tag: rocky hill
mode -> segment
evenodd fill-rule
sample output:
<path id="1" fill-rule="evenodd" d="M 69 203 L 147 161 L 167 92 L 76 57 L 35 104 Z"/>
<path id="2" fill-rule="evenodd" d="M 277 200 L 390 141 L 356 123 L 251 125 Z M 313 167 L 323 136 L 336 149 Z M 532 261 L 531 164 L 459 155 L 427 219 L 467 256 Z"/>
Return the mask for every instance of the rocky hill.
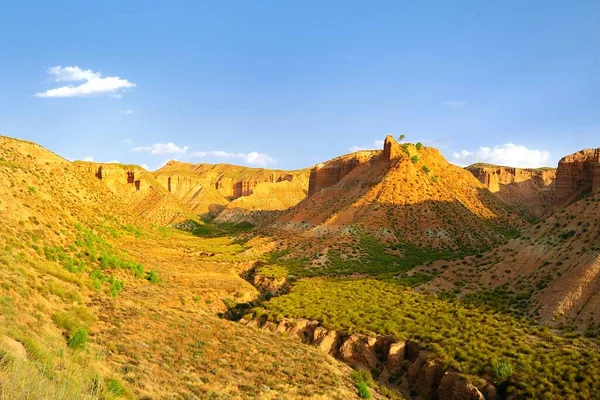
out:
<path id="1" fill-rule="evenodd" d="M 231 238 L 202 239 L 164 226 L 156 227 L 156 222 L 169 220 L 162 216 L 181 209 L 177 199 L 168 200 L 170 193 L 155 183 L 153 176 L 136 166 L 72 163 L 35 144 L 0 136 L 0 281 L 0 397 L 8 399 L 51 399 L 218 398 L 315 398 L 348 399 L 359 398 L 348 367 L 304 345 L 242 326 L 216 316 L 236 303 L 248 301 L 257 295 L 256 290 L 239 276 L 262 255 Z"/>
<path id="2" fill-rule="evenodd" d="M 225 210 L 225 214 L 220 219 L 224 221 L 234 220 L 239 221 L 251 219 L 253 223 L 261 219 L 252 217 L 254 211 L 279 211 L 296 204 L 304 198 L 308 190 L 308 180 L 309 170 L 286 171 L 252 168 L 223 164 L 212 165 L 206 164 L 191 164 L 174 161 L 170 161 L 164 167 L 153 173 L 159 183 L 168 191 L 198 214 L 206 214 L 215 217 Z M 265 201 L 265 196 L 269 196 L 269 201 Z"/>
<path id="3" fill-rule="evenodd" d="M 193 210 L 173 196 L 159 184 L 155 177 L 149 172 L 139 166 L 114 163 L 107 164 L 79 161 L 72 164 L 81 172 L 97 178 L 100 182 L 111 190 L 120 202 L 146 221 L 161 225 L 175 223 L 190 219 L 198 219 Z"/>
<path id="4" fill-rule="evenodd" d="M 524 231 L 521 236 L 496 249 L 479 256 L 448 263 L 437 262 L 421 270 L 431 270 L 446 264 L 446 270 L 429 285 L 432 290 L 456 289 L 460 292 L 476 292 L 482 288 L 493 290 L 510 291 L 521 299 L 519 310 L 548 324 L 574 324 L 581 328 L 591 326 L 593 330 L 600 321 L 599 275 L 600 267 L 600 215 L 599 211 L 600 193 L 596 188 L 596 163 L 597 151 L 584 150 L 562 159 L 557 170 L 556 185 L 556 207 L 553 213 Z"/>
<path id="5" fill-rule="evenodd" d="M 300 245 L 314 254 L 346 246 L 343 252 L 347 258 L 357 254 L 355 246 L 365 234 L 391 246 L 411 245 L 418 248 L 457 251 L 486 248 L 503 241 L 524 223 L 519 217 L 510 213 L 506 205 L 489 191 L 468 171 L 448 163 L 436 149 L 410 144 L 399 144 L 389 135 L 385 141 L 384 150 L 377 152 L 353 153 L 316 166 L 311 173 L 311 191 L 315 193 L 283 214 L 271 228 L 279 235 L 291 237 L 290 242 L 303 243 L 315 243 L 315 245 Z"/>
<path id="6" fill-rule="evenodd" d="M 596 149 L 585 149 L 571 155 L 567 156 L 560 160 L 557 172 L 556 186 L 555 205 L 562 206 L 569 204 L 580 196 L 588 193 L 600 190 L 600 148 Z"/>
<path id="7" fill-rule="evenodd" d="M 542 217 L 550 211 L 554 203 L 554 184 L 556 177 L 556 169 L 552 168 L 524 169 L 484 164 L 475 164 L 466 168 L 490 191 L 496 195 L 503 201 L 513 206 L 525 217 L 530 217 L 536 219 Z"/>

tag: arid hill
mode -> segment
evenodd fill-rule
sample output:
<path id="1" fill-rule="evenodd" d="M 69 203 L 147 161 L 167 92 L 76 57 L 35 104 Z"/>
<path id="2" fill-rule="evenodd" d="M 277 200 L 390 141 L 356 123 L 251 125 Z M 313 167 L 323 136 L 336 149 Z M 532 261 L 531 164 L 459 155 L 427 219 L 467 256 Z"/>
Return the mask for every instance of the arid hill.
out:
<path id="1" fill-rule="evenodd" d="M 444 272 L 429 285 L 429 290 L 454 289 L 455 282 L 461 282 L 462 292 L 472 292 L 485 288 L 492 289 L 501 288 L 513 291 L 524 299 L 520 307 L 529 314 L 545 323 L 558 324 L 574 324 L 583 328 L 600 323 L 599 273 L 600 269 L 600 186 L 596 185 L 595 155 L 599 150 L 585 150 L 561 159 L 556 177 L 557 207 L 553 213 L 524 231 L 521 236 L 494 250 L 477 257 L 472 257 L 452 263 L 438 262 L 422 269 L 438 268 L 443 264 L 449 264 Z M 580 198 L 563 208 L 558 205 Z"/>
<path id="2" fill-rule="evenodd" d="M 503 201 L 512 206 L 525 217 L 536 219 L 545 215 L 551 210 L 554 203 L 554 184 L 556 177 L 556 168 L 525 169 L 483 164 L 475 164 L 466 168 L 489 190 L 496 195 Z"/>
<path id="3" fill-rule="evenodd" d="M 115 163 L 98 163 L 77 161 L 73 165 L 88 176 L 94 176 L 113 192 L 115 196 L 120 202 L 146 221 L 161 225 L 179 222 L 190 219 L 198 219 L 193 210 L 172 195 L 160 185 L 152 174 L 141 167 L 134 165 L 126 165 Z"/>
<path id="4" fill-rule="evenodd" d="M 600 149 L 584 149 L 574 154 L 567 156 L 560 160 L 557 173 L 555 204 L 558 206 L 563 206 L 572 202 L 582 195 L 598 190 L 600 187 Z"/>
<path id="5" fill-rule="evenodd" d="M 388 245 L 405 244 L 425 249 L 436 249 L 454 251 L 465 251 L 486 248 L 505 241 L 507 236 L 524 224 L 520 217 L 510 213 L 506 205 L 483 186 L 471 173 L 446 161 L 438 150 L 411 144 L 398 144 L 392 137 L 387 136 L 383 151 L 353 153 L 316 166 L 311 173 L 311 196 L 284 213 L 272 227 L 277 235 L 291 237 L 290 242 L 314 242 L 315 246 L 304 246 L 315 254 L 329 247 L 338 248 L 345 243 L 350 247 L 365 234 L 374 237 Z M 351 247 L 343 250 L 346 257 L 356 253 Z"/>
<path id="6" fill-rule="evenodd" d="M 255 211 L 281 211 L 297 203 L 306 197 L 308 189 L 308 178 L 309 170 L 284 171 L 253 168 L 224 164 L 211 165 L 207 164 L 191 164 L 174 161 L 170 161 L 165 166 L 153 173 L 159 183 L 168 191 L 198 214 L 208 214 L 215 217 L 225 210 L 221 221 L 237 221 L 250 220 L 255 223 L 261 220 L 260 216 L 253 215 Z"/>
<path id="7" fill-rule="evenodd" d="M 202 239 L 155 223 L 164 223 L 182 209 L 178 199 L 169 199 L 170 193 L 155 183 L 153 176 L 137 167 L 70 162 L 33 143 L 0 136 L 0 282 L 0 397 L 32 399 L 68 398 L 91 399 L 177 398 L 357 399 L 357 392 L 348 367 L 311 348 L 282 337 L 258 331 L 218 317 L 216 312 L 223 312 L 236 303 L 253 299 L 258 292 L 239 275 L 252 266 L 261 255 L 260 246 L 268 247 L 268 239 L 254 238 L 251 247 L 228 238 Z"/>

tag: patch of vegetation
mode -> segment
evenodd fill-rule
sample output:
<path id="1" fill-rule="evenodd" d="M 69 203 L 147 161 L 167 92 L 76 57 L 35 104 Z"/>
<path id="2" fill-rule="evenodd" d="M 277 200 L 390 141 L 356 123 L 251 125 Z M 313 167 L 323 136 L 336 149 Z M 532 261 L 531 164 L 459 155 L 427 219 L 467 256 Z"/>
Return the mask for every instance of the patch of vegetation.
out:
<path id="1" fill-rule="evenodd" d="M 416 155 L 415 155 L 411 157 L 411 161 L 413 164 L 417 164 L 419 161 L 419 157 Z"/>
<path id="2" fill-rule="evenodd" d="M 505 285 L 472 293 L 466 294 L 462 299 L 463 302 L 479 306 L 486 306 L 502 313 L 510 313 L 516 316 L 524 316 L 531 303 L 531 293 L 516 293 L 507 289 L 508 284 Z"/>
<path id="3" fill-rule="evenodd" d="M 304 258 L 291 258 L 289 250 L 271 253 L 265 258 L 266 265 L 261 267 L 261 271 L 269 271 L 269 268 L 274 267 L 272 272 L 282 276 L 292 275 L 298 277 L 307 277 L 326 276 L 349 275 L 357 273 L 362 274 L 376 275 L 388 279 L 397 279 L 398 283 L 405 283 L 413 285 L 429 281 L 433 276 L 425 274 L 416 274 L 410 277 L 402 275 L 416 266 L 436 259 L 455 259 L 461 255 L 450 251 L 420 248 L 409 243 L 396 243 L 387 247 L 375 237 L 365 233 L 361 233 L 357 250 L 361 256 L 357 258 L 343 257 L 339 250 L 329 250 L 328 255 L 328 261 L 325 266 L 317 268 L 307 268 L 308 260 Z M 399 253 L 394 254 L 389 250 Z"/>
<path id="4" fill-rule="evenodd" d="M 149 271 L 146 277 L 146 279 L 150 282 L 154 284 L 158 284 L 160 281 L 158 274 L 155 270 L 150 270 L 152 271 Z"/>
<path id="5" fill-rule="evenodd" d="M 90 327 L 96 320 L 94 316 L 84 307 L 74 307 L 67 311 L 58 313 L 53 315 L 53 320 L 56 326 L 62 329 L 65 333 L 68 347 L 74 349 L 80 349 L 85 348 L 88 339 L 87 334 Z"/>
<path id="6" fill-rule="evenodd" d="M 359 397 L 362 399 L 371 399 L 372 397 L 370 392 L 369 387 L 375 385 L 371 374 L 366 371 L 352 371 L 351 377 L 355 383 L 357 388 Z M 367 381 L 372 384 L 370 386 Z"/>
<path id="7" fill-rule="evenodd" d="M 228 236 L 234 236 L 238 234 L 248 232 L 254 229 L 254 225 L 248 222 L 234 223 L 218 223 L 220 224 L 209 222 L 199 223 L 193 220 L 189 220 L 177 226 L 180 229 L 191 232 L 194 236 L 209 238 L 214 238 Z"/>
<path id="8" fill-rule="evenodd" d="M 600 353 L 595 342 L 581 337 L 565 337 L 554 335 L 547 330 L 533 326 L 525 319 L 498 313 L 490 308 L 457 301 L 449 301 L 417 293 L 405 287 L 372 279 L 320 279 L 299 280 L 287 295 L 276 297 L 263 304 L 270 316 L 320 320 L 325 327 L 347 333 L 394 334 L 398 340 L 413 339 L 447 366 L 467 374 L 490 377 L 518 398 L 592 398 L 600 389 Z"/>
<path id="9" fill-rule="evenodd" d="M 146 276 L 144 268 L 141 264 L 118 252 L 106 240 L 90 229 L 85 229 L 80 225 L 76 225 L 77 233 L 75 242 L 67 248 L 60 246 L 44 246 L 42 250 L 45 257 L 48 261 L 57 261 L 69 272 L 78 273 L 91 270 L 89 275 L 93 287 L 99 290 L 104 282 L 109 284 L 109 294 L 114 297 L 123 289 L 124 283 L 115 279 L 110 273 L 104 272 L 112 269 L 121 269 L 131 271 L 135 277 L 142 279 Z M 137 236 L 142 234 L 136 228 L 130 227 L 125 230 Z"/>

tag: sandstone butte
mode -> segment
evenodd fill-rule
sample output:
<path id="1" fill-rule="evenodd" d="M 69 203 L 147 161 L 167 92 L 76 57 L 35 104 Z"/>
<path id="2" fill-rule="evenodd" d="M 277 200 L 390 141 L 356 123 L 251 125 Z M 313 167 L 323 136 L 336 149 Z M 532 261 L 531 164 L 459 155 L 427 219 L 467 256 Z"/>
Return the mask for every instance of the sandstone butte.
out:
<path id="1" fill-rule="evenodd" d="M 309 193 L 313 194 L 283 213 L 270 227 L 282 237 L 288 237 L 290 242 L 319 242 L 310 249 L 316 253 L 331 245 L 336 247 L 355 238 L 349 227 L 374 235 L 382 241 L 391 243 L 404 242 L 427 248 L 456 249 L 462 247 L 482 248 L 500 242 L 504 239 L 497 227 L 516 228 L 525 223 L 520 217 L 507 211 L 505 203 L 491 192 L 468 171 L 447 162 L 437 149 L 407 144 L 399 145 L 393 137 L 387 136 L 383 151 L 370 151 L 353 153 L 316 166 L 311 172 Z"/>
<path id="2" fill-rule="evenodd" d="M 466 168 L 491 192 L 495 194 L 506 203 L 525 212 L 525 216 L 535 219 L 545 216 L 552 208 L 554 204 L 554 184 L 556 177 L 556 168 L 525 169 L 483 164 L 474 164 Z"/>

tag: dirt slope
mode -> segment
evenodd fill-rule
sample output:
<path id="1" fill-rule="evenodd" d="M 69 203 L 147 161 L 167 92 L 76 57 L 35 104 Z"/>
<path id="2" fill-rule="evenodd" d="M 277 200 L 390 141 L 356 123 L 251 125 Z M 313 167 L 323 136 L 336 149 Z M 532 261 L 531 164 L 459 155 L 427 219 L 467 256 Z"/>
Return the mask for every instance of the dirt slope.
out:
<path id="1" fill-rule="evenodd" d="M 421 270 L 439 269 L 445 263 L 445 272 L 428 285 L 428 290 L 456 289 L 460 292 L 476 291 L 480 289 L 503 287 L 522 295 L 524 302 L 523 307 L 527 313 L 546 323 L 558 324 L 565 323 L 584 327 L 600 322 L 600 191 L 600 187 L 592 188 L 593 174 L 588 174 L 589 184 L 584 194 L 577 192 L 580 199 L 565 207 L 557 207 L 553 213 L 523 232 L 522 236 L 512 240 L 505 245 L 475 258 L 469 258 L 455 262 L 438 262 Z M 584 171 L 563 164 L 579 158 L 582 152 L 564 158 L 558 170 L 557 182 L 572 181 L 573 171 Z M 583 184 L 577 184 L 574 188 L 586 188 Z M 566 196 L 573 197 L 573 193 Z"/>
<path id="2" fill-rule="evenodd" d="M 393 138 L 387 136 L 384 151 L 364 154 L 339 181 L 327 187 L 322 187 L 310 197 L 284 213 L 271 228 L 276 235 L 289 237 L 290 241 L 311 242 L 318 243 L 310 249 L 319 253 L 326 246 L 336 246 L 345 240 L 352 241 L 357 232 L 365 232 L 388 244 L 406 243 L 423 248 L 455 250 L 482 249 L 504 241 L 507 234 L 524 224 L 518 216 L 510 213 L 506 205 L 493 195 L 469 172 L 447 162 L 438 150 L 409 144 L 399 145 Z M 356 153 L 344 157 L 350 160 L 356 159 Z M 332 162 L 338 164 L 345 158 L 338 158 Z"/>
<path id="3" fill-rule="evenodd" d="M 537 219 L 547 214 L 552 208 L 554 201 L 554 184 L 556 177 L 556 169 L 552 168 L 526 169 L 515 168 L 485 164 L 475 164 L 466 168 L 489 190 L 505 202 L 513 206 L 517 212 L 529 219 Z"/>
<path id="4" fill-rule="evenodd" d="M 171 229 L 153 227 L 154 216 L 138 210 L 144 202 L 137 197 L 144 187 L 144 174 L 140 175 L 140 191 L 136 190 L 137 168 L 133 184 L 121 181 L 122 172 L 115 171 L 115 181 L 86 172 L 89 165 L 71 163 L 35 144 L 0 136 L 0 282 L 0 398 L 79 398 L 83 399 L 154 398 L 282 398 L 345 399 L 358 398 L 347 367 L 311 349 L 283 338 L 231 323 L 215 316 L 229 305 L 252 298 L 257 292 L 238 275 L 261 255 L 228 238 L 201 239 Z"/>

